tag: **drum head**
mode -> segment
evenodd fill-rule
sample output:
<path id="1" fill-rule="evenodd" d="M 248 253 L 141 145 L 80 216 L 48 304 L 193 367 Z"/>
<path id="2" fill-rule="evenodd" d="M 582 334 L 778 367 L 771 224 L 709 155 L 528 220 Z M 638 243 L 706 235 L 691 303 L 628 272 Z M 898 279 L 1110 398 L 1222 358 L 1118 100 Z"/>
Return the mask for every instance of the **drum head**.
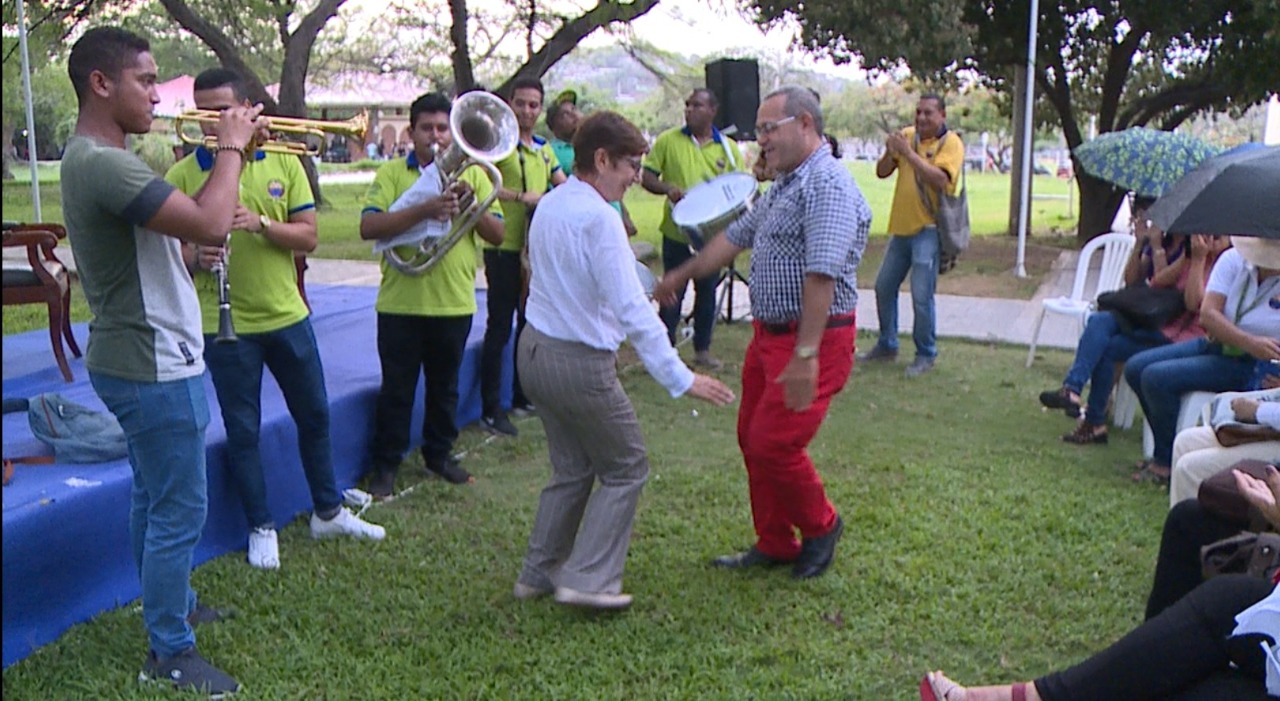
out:
<path id="1" fill-rule="evenodd" d="M 657 280 L 655 276 L 648 267 L 648 266 L 636 259 L 635 266 L 637 276 L 646 295 L 652 297 L 655 288 L 657 284 Z"/>
<path id="2" fill-rule="evenodd" d="M 696 186 L 688 190 L 672 210 L 673 222 L 680 228 L 696 228 L 731 214 L 745 205 L 757 189 L 757 181 L 752 175 L 745 173 L 728 173 Z"/>

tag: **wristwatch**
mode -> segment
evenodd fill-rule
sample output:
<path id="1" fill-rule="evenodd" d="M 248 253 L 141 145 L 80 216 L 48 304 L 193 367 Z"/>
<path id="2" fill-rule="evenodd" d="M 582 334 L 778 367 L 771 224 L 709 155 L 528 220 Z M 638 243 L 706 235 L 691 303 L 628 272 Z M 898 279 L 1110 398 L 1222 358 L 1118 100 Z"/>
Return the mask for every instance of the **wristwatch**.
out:
<path id="1" fill-rule="evenodd" d="M 815 346 L 796 346 L 794 354 L 796 357 L 804 360 L 808 360 L 816 358 L 818 353 L 818 348 Z"/>
<path id="2" fill-rule="evenodd" d="M 261 228 L 260 233 L 265 234 L 268 232 L 270 225 L 272 221 L 267 215 L 263 214 L 259 217 Z"/>

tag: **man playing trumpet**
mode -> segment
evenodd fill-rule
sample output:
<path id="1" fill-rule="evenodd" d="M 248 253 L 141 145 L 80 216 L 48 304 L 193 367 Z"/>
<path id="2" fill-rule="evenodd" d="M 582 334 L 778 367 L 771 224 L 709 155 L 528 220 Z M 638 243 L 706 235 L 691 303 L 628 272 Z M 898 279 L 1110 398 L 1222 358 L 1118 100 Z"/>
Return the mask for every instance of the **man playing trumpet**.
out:
<path id="1" fill-rule="evenodd" d="M 186 260 L 195 280 L 204 320 L 204 358 L 212 377 L 227 434 L 228 465 L 249 522 L 248 561 L 254 567 L 276 570 L 280 565 L 276 527 L 268 505 L 260 445 L 262 371 L 265 364 L 277 380 L 296 425 L 303 468 L 315 508 L 309 524 L 313 538 L 342 535 L 379 540 L 386 536 L 383 527 L 366 523 L 344 507 L 332 467 L 328 403 L 322 366 L 307 307 L 298 291 L 294 251 L 310 252 L 316 245 L 316 215 L 311 188 L 297 156 L 257 150 L 247 157 L 240 178 L 240 193 L 229 238 L 234 257 L 225 248 L 186 246 Z M 241 78 L 229 69 L 217 68 L 204 71 L 195 80 L 193 97 L 198 109 L 221 111 L 247 103 Z M 203 188 L 215 157 L 202 145 L 167 171 L 166 180 L 191 195 Z M 231 315 L 238 342 L 217 344 L 219 283 L 209 271 L 220 264 L 231 290 Z"/>
<path id="2" fill-rule="evenodd" d="M 420 370 L 426 377 L 422 456 L 428 470 L 454 484 L 471 483 L 472 478 L 451 455 L 457 435 L 458 375 L 476 306 L 475 276 L 479 238 L 496 247 L 504 241 L 504 227 L 496 200 L 490 210 L 430 269 L 418 276 L 404 274 L 383 260 L 382 277 L 376 304 L 379 354 L 383 379 L 377 400 L 370 491 L 377 499 L 391 496 L 397 471 L 409 444 L 409 429 Z M 494 188 L 482 168 L 474 165 L 464 170 L 450 188 L 419 204 L 393 210 L 392 205 L 422 178 L 430 178 L 429 185 L 441 180 L 435 158 L 452 144 L 450 125 L 451 101 L 441 93 L 428 93 L 415 100 L 410 109 L 410 134 L 415 148 L 408 156 L 381 165 L 367 194 L 360 225 L 362 240 L 388 240 L 426 220 L 450 223 L 462 212 L 461 201 L 472 197 L 482 202 Z M 402 258 L 411 258 L 418 244 L 403 246 Z"/>

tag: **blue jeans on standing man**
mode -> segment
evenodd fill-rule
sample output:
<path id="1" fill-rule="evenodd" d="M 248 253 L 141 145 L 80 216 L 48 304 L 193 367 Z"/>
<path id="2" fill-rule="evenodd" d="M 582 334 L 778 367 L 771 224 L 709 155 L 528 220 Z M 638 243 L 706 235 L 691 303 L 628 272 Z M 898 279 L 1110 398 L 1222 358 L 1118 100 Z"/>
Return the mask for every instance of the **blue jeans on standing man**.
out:
<path id="1" fill-rule="evenodd" d="M 694 329 L 693 345 L 696 352 L 702 352 L 710 349 L 717 311 L 716 289 L 719 281 L 719 272 L 694 281 L 695 296 L 693 313 Z M 687 243 L 682 242 L 663 237 L 663 260 L 664 270 L 671 270 L 693 258 L 694 254 Z M 678 291 L 675 305 L 668 307 L 661 307 L 659 311 L 660 317 L 666 325 L 670 342 L 675 346 L 676 340 L 675 333 L 681 317 L 682 304 L 687 285 Z"/>
<path id="2" fill-rule="evenodd" d="M 1111 391 L 1114 386 L 1115 364 L 1126 360 L 1143 350 L 1168 344 L 1168 340 L 1160 331 L 1138 328 L 1124 333 L 1115 314 L 1107 310 L 1090 315 L 1078 345 L 1073 363 L 1063 382 L 1063 386 L 1080 396 L 1086 381 L 1091 382 L 1084 420 L 1092 426 L 1103 426 L 1106 421 L 1106 410 Z"/>
<path id="3" fill-rule="evenodd" d="M 290 413 L 296 424 L 301 461 L 316 513 L 323 518 L 333 515 L 341 506 L 342 498 L 336 484 L 331 455 L 329 408 L 322 367 L 313 328 L 308 318 L 276 331 L 240 335 L 237 343 L 216 343 L 211 335 L 206 335 L 204 356 L 212 377 L 227 432 L 228 465 L 251 528 L 274 528 L 267 500 L 265 475 L 260 450 L 262 372 L 265 365 L 276 379 Z"/>
<path id="4" fill-rule="evenodd" d="M 1154 437 L 1153 463 L 1171 468 L 1173 444 L 1183 395 L 1195 391 L 1220 392 L 1241 390 L 1247 387 L 1256 361 L 1249 355 L 1236 356 L 1223 354 L 1223 345 L 1199 338 L 1140 352 L 1129 359 L 1124 370 L 1125 379 L 1137 395 Z"/>
<path id="5" fill-rule="evenodd" d="M 194 610 L 196 597 L 189 583 L 194 551 L 207 516 L 205 429 L 209 421 L 209 409 L 202 376 L 163 382 L 142 382 L 89 372 L 91 384 L 108 409 L 115 415 L 126 435 L 133 480 L 130 509 L 131 546 L 141 582 L 144 623 L 148 632 L 151 650 L 162 660 L 195 646 L 195 636 L 186 616 Z"/>
<path id="6" fill-rule="evenodd" d="M 898 352 L 898 298 L 900 286 L 909 273 L 914 317 L 913 334 L 917 357 L 934 359 L 938 354 L 936 340 L 936 312 L 935 297 L 940 259 L 940 245 L 938 232 L 935 226 L 928 226 L 911 236 L 891 235 L 875 284 L 879 327 L 878 347 L 894 353 Z"/>

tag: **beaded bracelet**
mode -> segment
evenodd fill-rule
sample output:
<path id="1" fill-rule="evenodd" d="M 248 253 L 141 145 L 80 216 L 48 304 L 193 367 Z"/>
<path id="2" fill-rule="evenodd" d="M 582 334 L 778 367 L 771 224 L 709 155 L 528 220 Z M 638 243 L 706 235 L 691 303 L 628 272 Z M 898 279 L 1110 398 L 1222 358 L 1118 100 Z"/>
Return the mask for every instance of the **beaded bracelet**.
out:
<path id="1" fill-rule="evenodd" d="M 218 152 L 225 151 L 232 151 L 243 154 L 244 148 L 229 144 L 224 144 L 220 143 L 214 148 L 215 156 Z"/>

